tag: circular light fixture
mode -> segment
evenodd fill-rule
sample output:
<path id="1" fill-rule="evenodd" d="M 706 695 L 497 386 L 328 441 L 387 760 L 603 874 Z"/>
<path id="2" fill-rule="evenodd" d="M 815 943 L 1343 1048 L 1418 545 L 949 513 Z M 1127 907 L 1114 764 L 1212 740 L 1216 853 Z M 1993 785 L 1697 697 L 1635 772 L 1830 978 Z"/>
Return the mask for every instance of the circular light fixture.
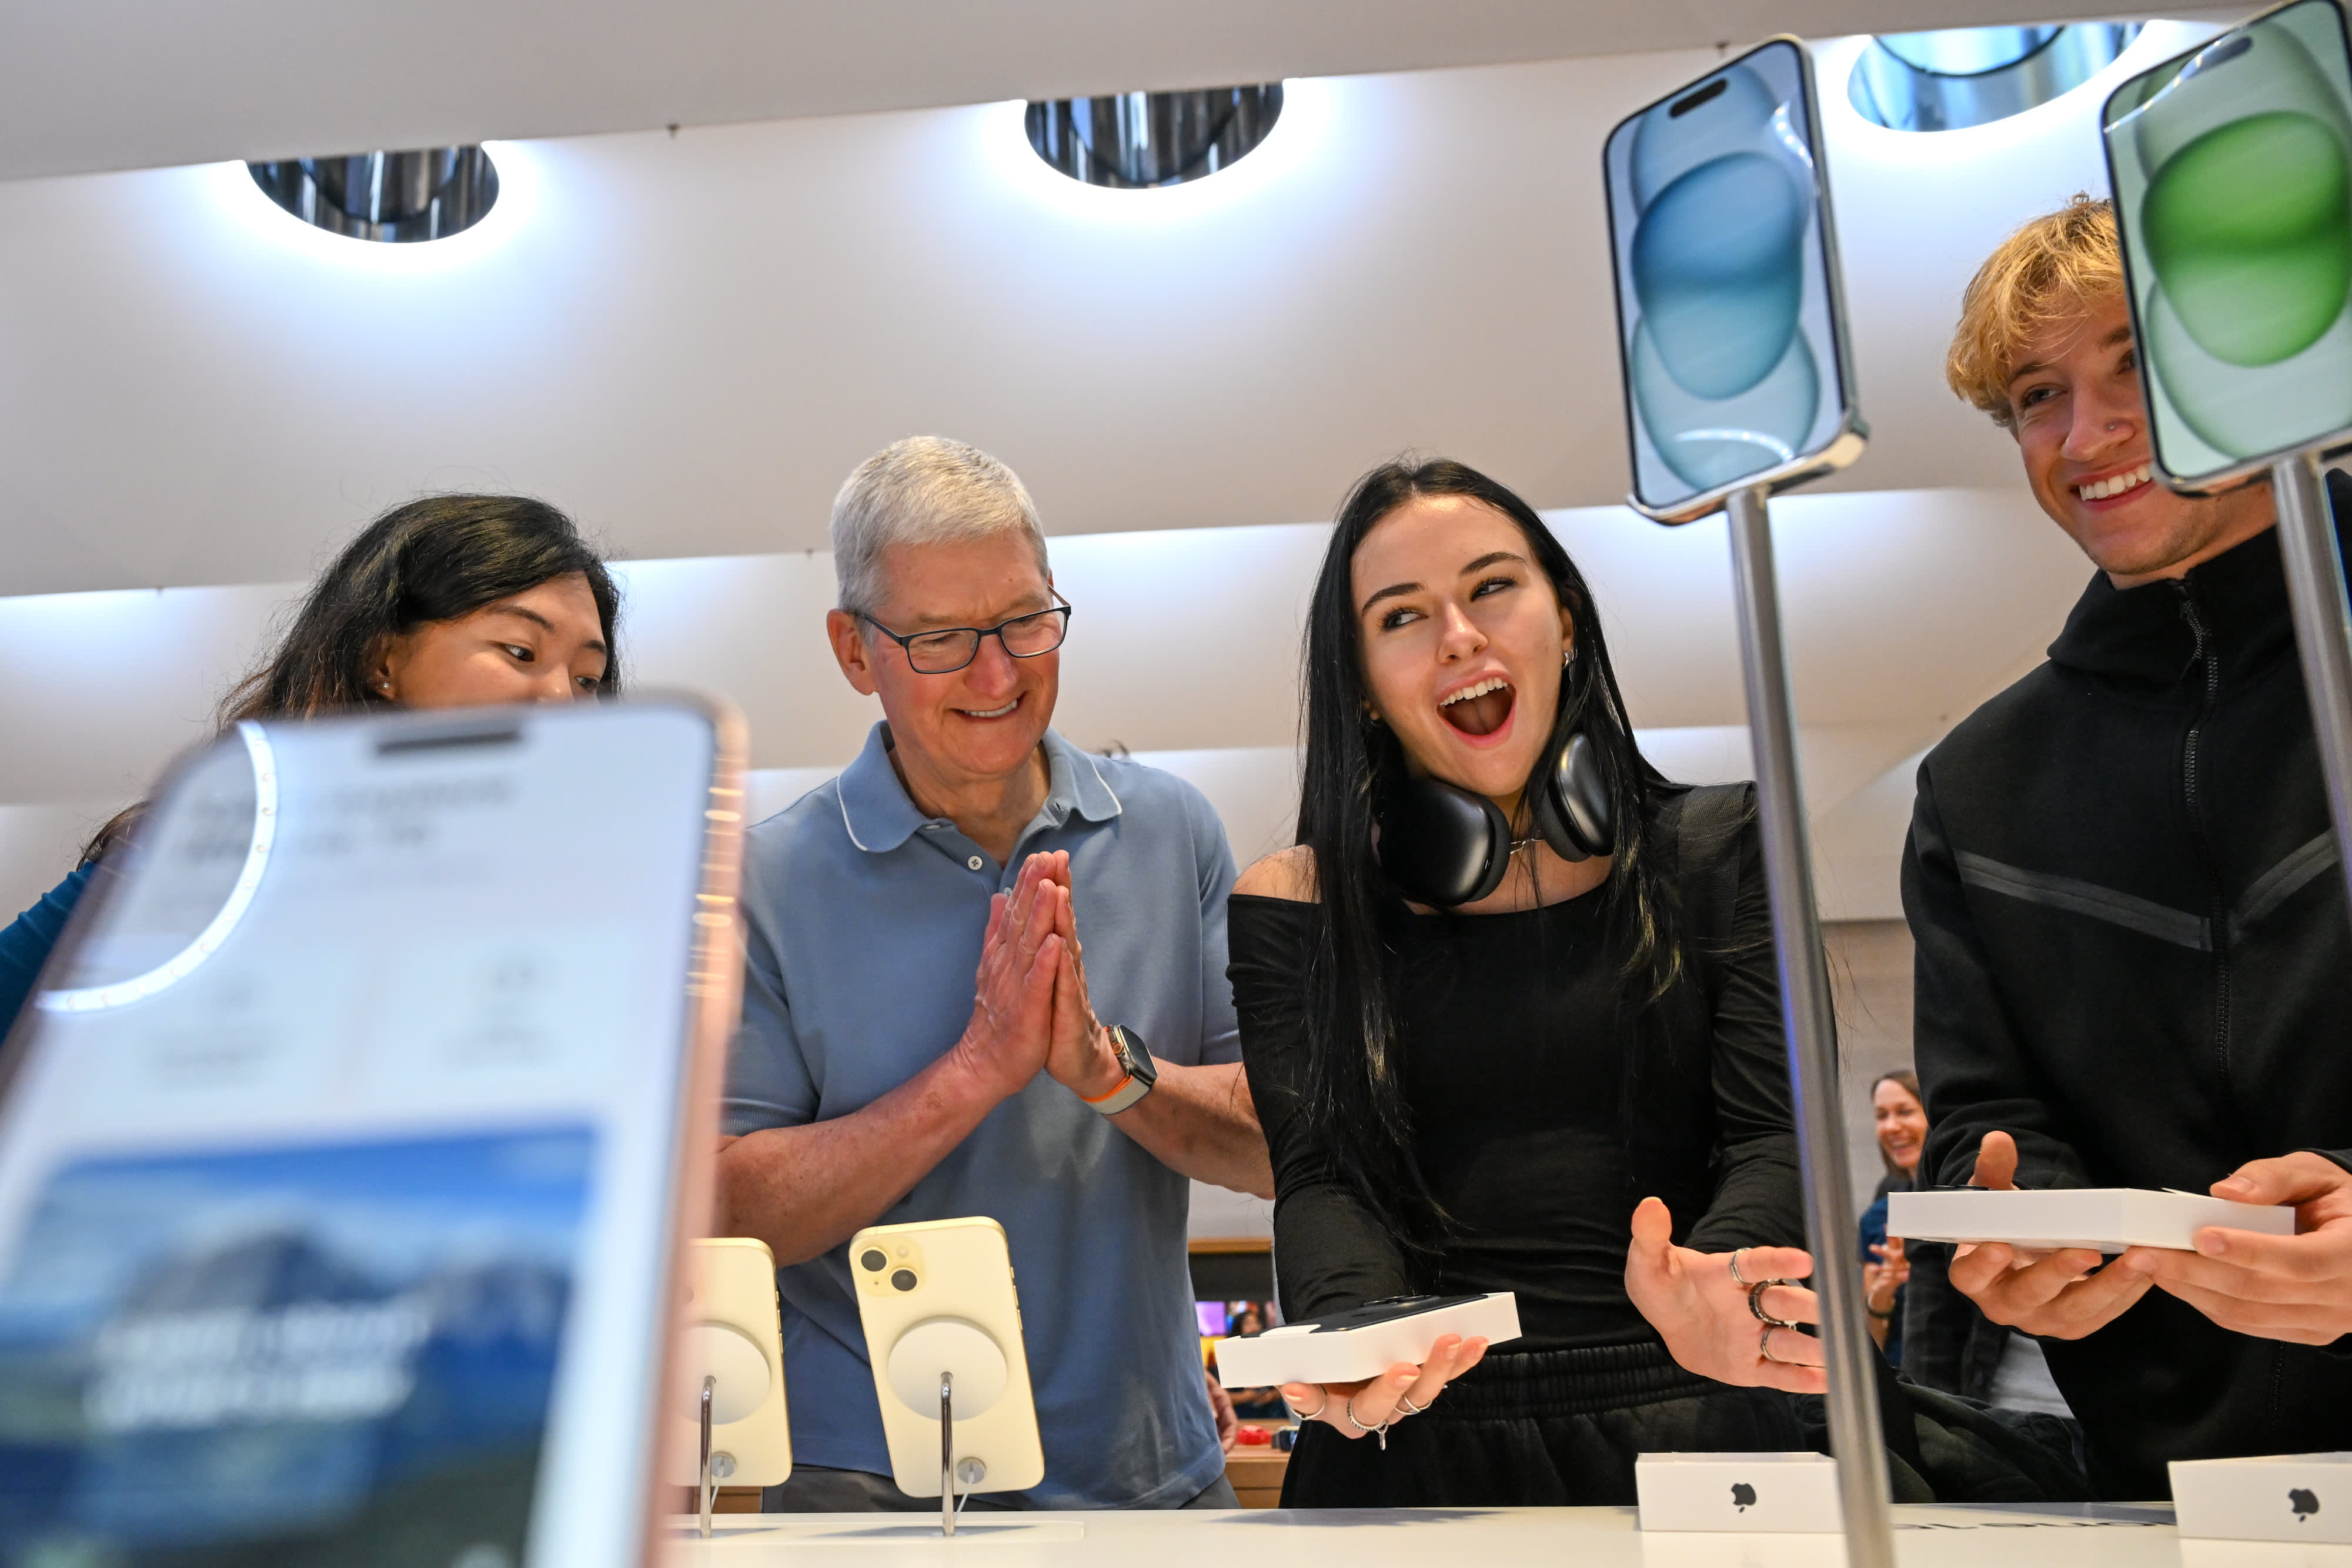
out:
<path id="1" fill-rule="evenodd" d="M 498 198 L 499 183 L 495 164 L 479 145 L 412 151 L 375 152 L 345 156 L 248 163 L 254 182 L 284 210 L 324 230 L 348 237 L 390 243 L 425 242 L 446 237 L 467 229 L 488 214 Z"/>
<path id="2" fill-rule="evenodd" d="M 2108 23 L 1987 27 L 1879 36 L 1864 47 L 1849 77 L 1848 96 L 1858 112 L 1875 124 L 1898 131 L 1942 131 L 1986 124 L 2046 103 L 2084 83 L 2118 57 L 2138 34 L 2143 23 Z"/>
<path id="3" fill-rule="evenodd" d="M 1075 180 L 1120 190 L 1163 187 L 1205 177 L 1231 165 L 1263 142 L 1283 110 L 1284 85 L 1276 82 L 1194 91 L 1131 93 L 1028 103 L 1024 123 L 1031 146 L 1045 162 Z"/>

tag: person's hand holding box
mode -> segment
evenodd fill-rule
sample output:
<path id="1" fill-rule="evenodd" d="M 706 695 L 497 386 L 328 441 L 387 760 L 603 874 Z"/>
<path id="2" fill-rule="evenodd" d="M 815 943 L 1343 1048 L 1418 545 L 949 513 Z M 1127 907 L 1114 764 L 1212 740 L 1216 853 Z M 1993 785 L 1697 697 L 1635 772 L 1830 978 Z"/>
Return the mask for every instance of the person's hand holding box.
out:
<path id="1" fill-rule="evenodd" d="M 2258 1337 L 2323 1345 L 2352 1332 L 2352 1172 L 2318 1154 L 2303 1152 L 2248 1163 L 2210 1188 L 2212 1196 L 2236 1201 L 2295 1206 L 2298 1233 L 2282 1238 L 2220 1227 L 2203 1228 L 2195 1237 L 2197 1252 L 2153 1251 L 2147 1267 L 2155 1283 L 2227 1329 Z"/>
<path id="2" fill-rule="evenodd" d="M 2157 1249 L 2133 1247 L 2101 1267 L 2102 1254 L 2089 1249 L 2061 1249 L 2042 1253 L 1998 1241 L 1958 1247 L 1949 1269 L 1949 1281 L 1991 1321 L 2041 1337 L 2075 1340 L 2104 1327 L 2138 1301 L 2152 1284 Z M 2018 1157 L 2015 1141 L 2005 1132 L 1985 1134 L 1969 1186 L 1993 1190 L 2013 1190 Z"/>

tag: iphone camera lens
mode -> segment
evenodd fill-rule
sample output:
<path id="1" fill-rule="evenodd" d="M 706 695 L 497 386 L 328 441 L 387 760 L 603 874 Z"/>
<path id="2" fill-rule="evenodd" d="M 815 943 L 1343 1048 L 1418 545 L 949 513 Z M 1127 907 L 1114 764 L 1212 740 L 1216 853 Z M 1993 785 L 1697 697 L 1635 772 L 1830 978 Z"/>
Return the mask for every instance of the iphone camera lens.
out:
<path id="1" fill-rule="evenodd" d="M 886 1267 L 887 1260 L 880 1249 L 868 1249 L 860 1255 L 861 1266 L 869 1271 L 879 1272 Z"/>
<path id="2" fill-rule="evenodd" d="M 893 1287 L 901 1291 L 910 1291 L 917 1286 L 917 1277 L 911 1270 L 901 1269 L 893 1272 L 890 1277 L 890 1281 Z"/>

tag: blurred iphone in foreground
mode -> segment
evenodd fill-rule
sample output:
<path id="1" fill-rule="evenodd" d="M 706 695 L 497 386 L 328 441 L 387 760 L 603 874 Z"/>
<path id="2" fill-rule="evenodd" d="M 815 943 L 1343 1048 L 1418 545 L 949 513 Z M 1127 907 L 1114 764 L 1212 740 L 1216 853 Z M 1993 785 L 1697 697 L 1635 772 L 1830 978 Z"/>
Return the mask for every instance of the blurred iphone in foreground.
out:
<path id="1" fill-rule="evenodd" d="M 710 1087 L 731 1006 L 738 726 L 689 703 L 401 714 L 242 727 L 174 771 L 130 848 L 103 870 L 0 1061 L 0 1562 L 590 1567 L 638 1561 L 650 1537 L 668 1283 L 685 1224 L 701 1220 Z"/>

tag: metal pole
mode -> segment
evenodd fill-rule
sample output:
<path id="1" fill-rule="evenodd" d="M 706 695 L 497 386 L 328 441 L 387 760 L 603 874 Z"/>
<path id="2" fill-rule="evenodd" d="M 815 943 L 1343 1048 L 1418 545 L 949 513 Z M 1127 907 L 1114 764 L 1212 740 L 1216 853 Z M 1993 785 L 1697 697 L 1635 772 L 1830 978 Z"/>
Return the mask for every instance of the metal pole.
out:
<path id="1" fill-rule="evenodd" d="M 1854 1213 L 1844 1155 L 1836 1040 L 1811 880 L 1807 826 L 1799 779 L 1790 688 L 1779 605 L 1766 493 L 1760 486 L 1732 495 L 1728 510 L 1747 701 L 1759 794 L 1761 834 L 1799 1141 L 1809 1245 L 1815 1261 L 1812 1284 L 1822 1302 L 1829 1432 L 1838 1471 L 1849 1568 L 1894 1568 L 1889 1485 L 1877 1407 L 1874 1347 L 1866 1331 L 1859 1275 L 1852 1261 Z"/>
<path id="2" fill-rule="evenodd" d="M 2347 607 L 2342 559 L 2315 453 L 2306 453 L 2279 461 L 2271 470 L 2271 481 L 2297 643 L 2326 791 L 2341 873 L 2352 897 L 2352 607 Z"/>
<path id="3" fill-rule="evenodd" d="M 700 1538 L 708 1540 L 711 1533 L 711 1519 L 716 1489 L 712 1475 L 712 1407 L 716 1376 L 707 1375 L 703 1380 L 699 1403 L 700 1454 L 698 1485 Z"/>
<path id="4" fill-rule="evenodd" d="M 952 1388 L 952 1374 L 943 1370 L 940 1375 L 940 1422 L 942 1429 L 941 1452 L 941 1529 L 944 1538 L 955 1535 L 955 1516 L 952 1471 L 953 1424 L 951 1396 Z"/>

